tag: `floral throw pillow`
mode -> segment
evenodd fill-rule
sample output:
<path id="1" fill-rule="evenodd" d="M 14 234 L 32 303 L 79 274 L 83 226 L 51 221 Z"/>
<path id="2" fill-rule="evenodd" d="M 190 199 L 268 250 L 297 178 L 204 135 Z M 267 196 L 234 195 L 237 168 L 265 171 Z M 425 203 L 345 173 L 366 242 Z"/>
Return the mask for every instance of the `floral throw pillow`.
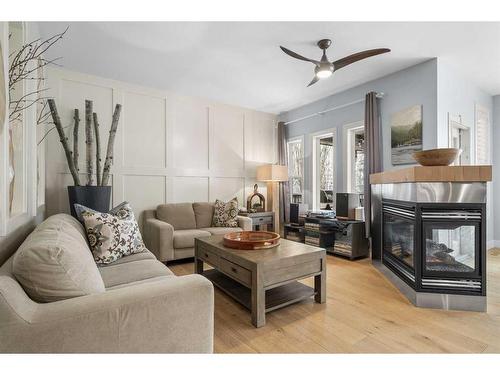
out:
<path id="1" fill-rule="evenodd" d="M 217 199 L 214 206 L 214 213 L 212 222 L 212 226 L 217 227 L 237 227 L 238 225 L 237 219 L 238 211 L 238 202 L 236 197 L 228 202 L 224 202 Z"/>
<path id="2" fill-rule="evenodd" d="M 141 252 L 146 249 L 131 207 L 128 202 L 124 202 L 107 213 L 102 213 L 80 206 L 81 214 L 83 218 L 87 236 L 94 259 L 97 264 L 108 264 L 128 255 Z"/>

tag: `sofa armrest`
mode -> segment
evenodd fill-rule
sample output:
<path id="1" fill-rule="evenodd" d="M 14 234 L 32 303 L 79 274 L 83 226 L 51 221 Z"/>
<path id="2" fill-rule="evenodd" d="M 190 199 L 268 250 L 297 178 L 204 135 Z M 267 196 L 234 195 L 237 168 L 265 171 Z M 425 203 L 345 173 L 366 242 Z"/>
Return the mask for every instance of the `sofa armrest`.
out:
<path id="1" fill-rule="evenodd" d="M 99 293 L 45 304 L 38 304 L 37 310 L 30 321 L 22 320 L 17 324 L 11 324 L 1 328 L 2 335 L 1 352 L 56 352 L 133 353 L 137 352 L 164 353 L 209 353 L 213 352 L 214 299 L 212 283 L 198 274 L 179 277 L 169 277 Z"/>
<path id="2" fill-rule="evenodd" d="M 244 216 L 237 216 L 238 222 L 238 226 L 244 230 L 245 231 L 251 231 L 252 229 L 252 219 L 248 217 Z"/>
<path id="3" fill-rule="evenodd" d="M 163 262 L 175 259 L 174 258 L 173 237 L 174 229 L 172 225 L 160 220 L 154 218 L 145 219 L 144 228 L 145 240 L 146 246 L 157 258 L 159 260 Z"/>

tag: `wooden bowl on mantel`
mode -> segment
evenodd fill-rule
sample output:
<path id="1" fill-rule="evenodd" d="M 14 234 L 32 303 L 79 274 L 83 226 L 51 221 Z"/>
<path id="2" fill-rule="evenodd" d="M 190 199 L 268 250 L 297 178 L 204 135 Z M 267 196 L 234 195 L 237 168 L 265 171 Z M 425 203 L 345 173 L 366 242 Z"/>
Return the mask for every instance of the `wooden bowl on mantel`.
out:
<path id="1" fill-rule="evenodd" d="M 255 250 L 266 249 L 274 247 L 279 245 L 280 235 L 276 233 L 272 232 L 262 231 L 243 231 L 241 232 L 236 232 L 225 234 L 223 238 L 223 242 L 226 247 L 242 250 Z"/>
<path id="2" fill-rule="evenodd" d="M 413 153 L 413 156 L 418 163 L 423 166 L 448 166 L 453 163 L 463 150 L 455 148 L 441 148 L 439 149 L 434 149 L 418 151 Z"/>

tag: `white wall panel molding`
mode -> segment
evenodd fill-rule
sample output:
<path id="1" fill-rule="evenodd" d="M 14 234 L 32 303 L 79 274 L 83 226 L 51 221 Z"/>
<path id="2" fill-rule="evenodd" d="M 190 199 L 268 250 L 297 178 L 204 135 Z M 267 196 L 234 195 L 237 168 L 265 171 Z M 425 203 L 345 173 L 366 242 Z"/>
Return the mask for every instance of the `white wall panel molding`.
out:
<path id="1" fill-rule="evenodd" d="M 123 93 L 122 111 L 120 128 L 122 135 L 122 144 L 123 166 L 140 168 L 145 167 L 151 167 L 166 168 L 167 164 L 167 149 L 166 98 L 127 91 Z"/>
<path id="2" fill-rule="evenodd" d="M 22 184 L 20 189 L 14 189 L 14 204 L 19 201 L 19 206 L 17 212 L 11 215 L 9 211 L 10 174 L 9 165 L 9 108 L 8 103 L 9 99 L 8 82 L 9 52 L 9 43 L 13 42 L 9 37 L 10 30 L 8 22 L 0 22 L 0 42 L 2 49 L 1 69 L 3 70 L 6 107 L 5 117 L 0 119 L 0 243 L 4 241 L 2 237 L 12 234 L 33 221 L 34 218 L 38 218 L 38 213 L 43 211 L 45 203 L 44 190 L 38 187 L 38 176 L 41 176 L 40 182 L 44 183 L 45 168 L 45 161 L 37 158 L 44 149 L 44 145 L 37 147 L 37 138 L 40 129 L 36 125 L 36 106 L 32 106 L 23 110 L 23 122 L 14 126 L 21 130 L 19 135 L 20 143 L 15 145 L 15 163 L 20 167 L 16 171 L 16 184 Z M 18 37 L 19 46 L 13 48 L 17 49 L 28 40 L 33 40 L 39 37 L 37 27 L 29 23 L 23 23 L 22 30 L 22 36 Z M 23 83 L 24 93 L 36 91 L 36 80 L 28 80 Z"/>
<path id="3" fill-rule="evenodd" d="M 153 176 L 131 175 L 123 175 L 122 188 L 123 186 L 123 200 L 130 202 L 133 208 L 136 218 L 141 225 L 142 221 L 142 212 L 147 209 L 154 209 L 159 204 L 165 203 L 167 200 L 167 185 L 166 176 Z M 114 202 L 115 204 L 119 202 Z"/>
<path id="4" fill-rule="evenodd" d="M 226 200 L 230 200 L 236 196 L 241 205 L 245 205 L 242 203 L 247 201 L 244 195 L 245 187 L 245 178 L 227 177 L 213 177 L 209 179 L 209 201 L 214 201 L 217 199 Z"/>
<path id="5" fill-rule="evenodd" d="M 171 201 L 175 203 L 188 202 L 205 202 L 209 200 L 209 178 L 207 177 L 183 176 L 173 177 L 173 194 Z"/>
<path id="6" fill-rule="evenodd" d="M 56 100 L 61 117 L 70 125 L 73 107 L 79 106 L 83 118 L 84 99 L 93 99 L 101 124 L 101 154 L 105 153 L 112 112 L 118 102 L 124 106 L 115 142 L 115 158 L 112 170 L 113 190 L 113 205 L 128 199 L 138 215 L 144 210 L 165 202 L 203 201 L 236 197 L 245 205 L 247 195 L 253 191 L 256 165 L 275 162 L 276 116 L 193 97 L 188 97 L 56 68 L 49 69 L 49 86 L 55 89 L 52 93 Z M 52 133 L 47 139 L 47 209 L 49 214 L 68 211 L 66 186 L 72 182 L 57 135 Z M 84 171 L 84 147 L 80 146 L 80 171 Z M 265 184 L 261 183 L 260 191 L 265 194 Z M 80 138 L 84 141 L 82 132 Z"/>

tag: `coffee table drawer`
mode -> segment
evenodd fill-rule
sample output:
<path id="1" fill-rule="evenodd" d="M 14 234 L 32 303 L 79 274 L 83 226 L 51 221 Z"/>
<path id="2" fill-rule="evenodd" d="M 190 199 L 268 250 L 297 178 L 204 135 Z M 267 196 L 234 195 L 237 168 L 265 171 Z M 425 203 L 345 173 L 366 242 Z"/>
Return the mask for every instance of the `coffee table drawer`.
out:
<path id="1" fill-rule="evenodd" d="M 206 246 L 200 245 L 198 245 L 197 256 L 205 262 L 210 264 L 215 267 L 219 267 L 219 256 L 212 252 L 207 249 Z"/>
<path id="2" fill-rule="evenodd" d="M 225 259 L 226 258 L 220 258 L 219 266 L 220 270 L 227 274 L 229 276 L 237 280 L 246 286 L 251 288 L 251 271 Z"/>
<path id="3" fill-rule="evenodd" d="M 303 263 L 293 264 L 289 266 L 271 267 L 264 267 L 264 285 L 267 286 L 280 283 L 285 282 L 289 280 L 299 279 L 305 276 L 321 272 L 322 270 L 322 263 L 321 259 L 317 259 Z"/>

